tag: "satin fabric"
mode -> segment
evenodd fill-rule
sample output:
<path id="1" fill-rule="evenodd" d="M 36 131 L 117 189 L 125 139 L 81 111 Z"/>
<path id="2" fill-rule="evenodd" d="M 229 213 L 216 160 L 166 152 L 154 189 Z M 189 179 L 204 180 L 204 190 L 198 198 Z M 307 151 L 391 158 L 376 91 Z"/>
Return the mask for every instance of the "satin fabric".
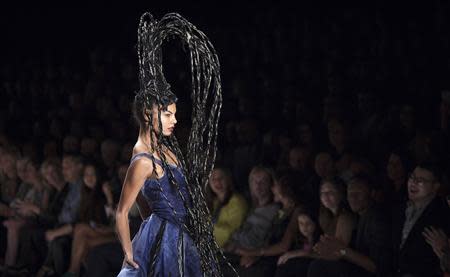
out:
<path id="1" fill-rule="evenodd" d="M 200 267 L 200 258 L 196 247 L 190 236 L 183 227 L 186 219 L 186 211 L 182 197 L 189 201 L 186 185 L 183 174 L 180 168 L 172 165 L 169 165 L 171 171 L 178 184 L 178 188 L 174 187 L 169 181 L 167 174 L 158 179 L 150 179 L 146 180 L 141 190 L 143 195 L 146 199 L 152 209 L 152 215 L 145 219 L 142 223 L 138 232 L 133 239 L 132 243 L 133 255 L 134 260 L 140 267 L 136 269 L 127 264 L 123 266 L 118 276 L 123 277 L 137 276 L 141 277 L 146 276 L 152 276 L 191 277 L 204 276 Z M 132 157 L 131 163 L 140 158 L 144 157 L 152 160 L 161 166 L 161 161 L 146 153 L 140 153 Z"/>

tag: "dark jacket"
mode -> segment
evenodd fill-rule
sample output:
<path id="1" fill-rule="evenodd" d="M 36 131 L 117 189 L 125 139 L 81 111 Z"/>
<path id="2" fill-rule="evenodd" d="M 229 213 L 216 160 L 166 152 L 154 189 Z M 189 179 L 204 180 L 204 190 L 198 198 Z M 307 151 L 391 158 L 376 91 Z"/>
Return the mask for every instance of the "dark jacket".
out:
<path id="1" fill-rule="evenodd" d="M 435 197 L 427 206 L 412 228 L 402 248 L 400 249 L 401 240 L 403 225 L 405 221 L 405 216 L 406 202 L 394 209 L 393 228 L 394 256 L 394 263 L 397 273 L 405 274 L 408 273 L 414 276 L 421 276 L 425 277 L 439 276 L 440 264 L 438 258 L 433 251 L 431 246 L 426 242 L 422 233 L 426 227 L 433 226 L 441 229 L 448 235 L 450 231 L 450 210 L 447 204 L 440 197 Z"/>

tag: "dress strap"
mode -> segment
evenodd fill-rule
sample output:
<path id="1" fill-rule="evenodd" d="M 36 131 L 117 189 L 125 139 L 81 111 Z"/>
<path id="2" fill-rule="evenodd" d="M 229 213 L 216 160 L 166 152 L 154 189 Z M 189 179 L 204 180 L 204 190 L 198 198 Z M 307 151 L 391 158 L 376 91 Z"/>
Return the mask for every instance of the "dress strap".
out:
<path id="1" fill-rule="evenodd" d="M 161 165 L 161 161 L 155 158 L 152 154 L 145 152 L 140 152 L 142 153 L 138 153 L 134 155 L 133 155 L 130 161 L 130 165 L 131 164 L 136 160 L 140 159 L 141 157 L 145 157 L 160 165 Z"/>

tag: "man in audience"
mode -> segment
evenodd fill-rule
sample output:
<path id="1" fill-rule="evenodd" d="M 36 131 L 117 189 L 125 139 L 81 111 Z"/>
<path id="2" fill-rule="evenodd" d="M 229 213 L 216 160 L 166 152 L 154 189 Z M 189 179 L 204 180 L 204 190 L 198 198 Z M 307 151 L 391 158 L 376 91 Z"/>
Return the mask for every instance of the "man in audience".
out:
<path id="1" fill-rule="evenodd" d="M 273 202 L 273 197 L 271 189 L 274 181 L 271 171 L 266 167 L 254 166 L 249 175 L 249 185 L 252 201 L 252 207 L 242 225 L 237 231 L 233 233 L 229 243 L 224 247 L 230 262 L 238 271 L 243 270 L 257 261 L 257 257 L 240 256 L 235 253 L 238 247 L 249 249 L 258 249 L 267 245 L 272 225 L 272 221 L 280 208 Z M 224 263 L 224 276 L 233 276 L 232 270 Z"/>
<path id="2" fill-rule="evenodd" d="M 438 166 L 433 163 L 423 163 L 416 166 L 408 180 L 408 201 L 402 204 L 399 209 L 393 209 L 394 215 L 393 223 L 395 259 L 394 269 L 396 276 L 409 276 L 422 277 L 441 276 L 440 270 L 439 259 L 433 252 L 433 248 L 428 244 L 424 235 L 428 228 L 441 229 L 444 234 L 448 235 L 450 231 L 450 211 L 448 206 L 443 199 L 437 196 L 438 189 L 441 185 L 441 172 Z"/>
<path id="3" fill-rule="evenodd" d="M 390 271 L 392 253 L 390 240 L 391 236 L 389 220 L 379 207 L 375 206 L 372 196 L 374 191 L 372 181 L 365 175 L 356 175 L 350 180 L 347 190 L 347 198 L 353 212 L 359 215 L 359 219 L 355 235 L 349 247 L 338 239 L 327 235 L 321 237 L 320 241 L 315 245 L 314 249 L 321 258 L 311 263 L 307 277 L 348 276 L 354 277 L 375 276 L 386 276 L 386 273 Z"/>

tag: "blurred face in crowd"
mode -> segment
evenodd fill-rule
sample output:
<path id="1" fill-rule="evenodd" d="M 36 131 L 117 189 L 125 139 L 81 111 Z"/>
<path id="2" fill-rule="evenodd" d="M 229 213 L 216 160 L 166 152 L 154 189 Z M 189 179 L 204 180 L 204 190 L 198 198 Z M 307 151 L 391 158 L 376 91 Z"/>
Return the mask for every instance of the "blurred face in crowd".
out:
<path id="1" fill-rule="evenodd" d="M 74 158 L 70 156 L 66 156 L 63 158 L 62 165 L 62 170 L 63 176 L 65 181 L 71 183 L 77 182 L 80 178 L 81 172 L 83 167 L 81 163 L 77 162 L 76 162 Z"/>
<path id="2" fill-rule="evenodd" d="M 128 162 L 132 156 L 133 146 L 131 143 L 128 143 L 124 145 L 121 150 L 121 160 L 124 162 Z"/>
<path id="3" fill-rule="evenodd" d="M 105 165 L 111 165 L 116 161 L 118 154 L 118 150 L 119 152 L 118 146 L 115 142 L 108 140 L 102 142 L 101 147 L 101 151 L 102 161 L 103 161 Z"/>
<path id="4" fill-rule="evenodd" d="M 84 183 L 88 188 L 93 189 L 96 187 L 97 183 L 97 174 L 95 166 L 89 165 L 84 168 L 84 170 L 83 179 Z"/>
<path id="5" fill-rule="evenodd" d="M 91 138 L 83 138 L 81 142 L 81 147 L 80 151 L 82 155 L 87 156 L 93 155 L 95 152 L 97 148 L 97 143 L 95 139 Z"/>
<path id="6" fill-rule="evenodd" d="M 371 202 L 370 195 L 370 190 L 368 185 L 364 183 L 366 181 L 359 180 L 357 179 L 352 181 L 348 184 L 347 191 L 347 199 L 351 208 L 353 212 L 357 213 L 361 213 L 365 211 L 369 206 Z"/>
<path id="7" fill-rule="evenodd" d="M 58 147 L 55 141 L 50 141 L 45 143 L 43 153 L 44 151 L 44 156 L 45 158 L 54 157 L 58 156 L 57 152 Z"/>
<path id="8" fill-rule="evenodd" d="M 272 182 L 271 178 L 268 173 L 262 170 L 252 170 L 249 177 L 250 192 L 253 198 L 257 200 L 259 202 L 265 199 L 272 197 L 272 196 L 271 188 Z"/>
<path id="9" fill-rule="evenodd" d="M 27 183 L 32 183 L 39 178 L 39 171 L 37 167 L 31 162 L 28 162 L 26 165 L 25 175 Z"/>
<path id="10" fill-rule="evenodd" d="M 326 181 L 321 185 L 320 192 L 320 198 L 321 202 L 325 208 L 332 210 L 336 210 L 339 206 L 342 200 L 343 195 L 342 194 L 336 187 L 333 183 Z"/>
<path id="11" fill-rule="evenodd" d="M 297 170 L 303 170 L 307 167 L 308 157 L 308 150 L 305 148 L 296 147 L 292 149 L 291 149 L 289 153 L 289 165 L 292 169 Z"/>
<path id="12" fill-rule="evenodd" d="M 246 144 L 254 142 L 258 135 L 258 129 L 254 121 L 250 120 L 243 120 L 237 124 L 236 131 L 237 129 L 237 134 L 238 142 L 241 143 Z"/>
<path id="13" fill-rule="evenodd" d="M 214 194 L 218 195 L 222 195 L 226 194 L 230 190 L 232 185 L 230 177 L 224 171 L 220 169 L 214 169 L 209 180 L 209 183 L 210 187 Z"/>
<path id="14" fill-rule="evenodd" d="M 0 157 L 0 164 L 2 171 L 6 173 L 7 174 L 15 173 L 16 171 L 16 158 L 13 154 L 6 152 Z"/>
<path id="15" fill-rule="evenodd" d="M 311 128 L 308 124 L 303 124 L 297 127 L 297 129 L 300 143 L 304 144 L 305 145 L 309 145 L 311 144 L 313 140 L 313 136 Z"/>
<path id="16" fill-rule="evenodd" d="M 387 174 L 390 180 L 397 180 L 405 177 L 406 173 L 404 166 L 400 157 L 394 154 L 391 154 L 388 161 L 387 168 Z"/>
<path id="17" fill-rule="evenodd" d="M 405 105 L 401 108 L 400 112 L 399 119 L 402 126 L 406 128 L 412 128 L 414 125 L 414 108 L 410 105 Z"/>
<path id="18" fill-rule="evenodd" d="M 26 177 L 26 166 L 27 168 L 28 159 L 18 159 L 16 163 L 17 173 L 18 177 L 24 182 L 27 182 Z"/>
<path id="19" fill-rule="evenodd" d="M 273 194 L 273 198 L 274 202 L 278 203 L 282 203 L 284 198 L 284 196 L 282 195 L 280 187 L 278 183 L 276 182 L 275 182 L 271 190 Z"/>
<path id="20" fill-rule="evenodd" d="M 41 172 L 43 176 L 45 181 L 53 187 L 55 187 L 63 181 L 60 170 L 59 168 L 53 165 L 48 165 L 43 167 L 42 166 Z"/>
<path id="21" fill-rule="evenodd" d="M 79 142 L 77 138 L 73 136 L 66 136 L 63 141 L 63 148 L 64 152 L 68 152 L 73 153 L 78 152 L 79 146 Z"/>
<path id="22" fill-rule="evenodd" d="M 420 167 L 416 167 L 410 176 L 408 180 L 408 196 L 410 200 L 417 203 L 435 196 L 440 186 L 440 184 L 434 175 L 431 171 Z"/>
<path id="23" fill-rule="evenodd" d="M 298 228 L 301 234 L 306 237 L 308 238 L 313 236 L 314 233 L 316 228 L 316 224 L 314 222 L 308 215 L 304 214 L 300 214 L 297 218 Z"/>
<path id="24" fill-rule="evenodd" d="M 346 135 L 344 127 L 340 121 L 333 119 L 328 122 L 328 137 L 331 144 L 335 147 L 345 145 L 346 139 Z"/>
<path id="25" fill-rule="evenodd" d="M 334 162 L 330 154 L 325 152 L 324 152 L 317 154 L 315 161 L 315 165 L 314 165 L 316 173 L 319 177 L 323 179 L 329 177 L 331 177 L 334 173 L 335 169 Z"/>

